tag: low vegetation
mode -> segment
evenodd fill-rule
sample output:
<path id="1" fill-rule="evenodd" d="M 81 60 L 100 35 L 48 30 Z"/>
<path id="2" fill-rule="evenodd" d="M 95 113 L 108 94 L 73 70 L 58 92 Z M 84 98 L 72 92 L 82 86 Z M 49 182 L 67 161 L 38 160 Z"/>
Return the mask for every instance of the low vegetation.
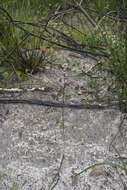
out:
<path id="1" fill-rule="evenodd" d="M 78 64 L 71 64 L 78 72 L 88 74 L 91 76 L 88 84 L 93 88 L 98 86 L 98 82 L 101 78 L 101 85 L 99 82 L 99 85 L 106 86 L 112 91 L 112 95 L 117 97 L 120 103 L 124 100 L 125 105 L 127 101 L 127 23 L 127 1 L 109 0 L 105 1 L 99 0 L 92 1 L 88 0 L 84 1 L 73 1 L 75 0 L 60 2 L 57 0 L 45 0 L 42 4 L 40 0 L 30 0 L 26 1 L 14 0 L 16 1 L 8 0 L 1 0 L 0 11 L 0 83 L 1 87 L 5 87 L 11 79 L 22 80 L 26 79 L 28 72 L 32 75 L 40 71 L 44 72 L 46 65 L 51 63 L 53 61 L 52 57 L 53 53 L 52 49 L 58 47 L 75 53 L 85 57 L 90 57 L 96 60 L 97 63 L 95 67 L 86 73 L 85 68 L 78 70 Z M 80 174 L 94 167 L 102 165 L 109 165 L 112 167 L 117 167 L 122 169 L 127 175 L 127 168 L 124 166 L 111 163 L 99 163 L 101 164 L 96 164 L 86 169 L 79 173 Z M 93 75 L 97 75 L 95 79 L 92 78 Z"/>
<path id="2" fill-rule="evenodd" d="M 7 79 L 15 73 L 18 79 L 22 80 L 27 72 L 34 73 L 38 71 L 42 67 L 43 69 L 48 61 L 46 49 L 47 47 L 56 46 L 75 52 L 84 56 L 92 56 L 97 59 L 99 72 L 107 72 L 108 77 L 111 78 L 112 87 L 112 91 L 118 95 L 121 100 L 127 98 L 127 87 L 126 89 L 127 81 L 126 72 L 127 66 L 126 62 L 127 58 L 127 42 L 126 32 L 127 28 L 126 21 L 127 18 L 126 11 L 127 6 L 125 0 L 120 3 L 117 0 L 113 1 L 106 1 L 104 2 L 97 0 L 93 3 L 91 0 L 78 2 L 73 1 L 60 3 L 56 0 L 52 1 L 45 1 L 41 4 L 39 0 L 37 1 L 30 0 L 21 2 L 17 0 L 12 2 L 8 0 L 2 1 L 0 11 L 0 47 L 1 77 Z"/>

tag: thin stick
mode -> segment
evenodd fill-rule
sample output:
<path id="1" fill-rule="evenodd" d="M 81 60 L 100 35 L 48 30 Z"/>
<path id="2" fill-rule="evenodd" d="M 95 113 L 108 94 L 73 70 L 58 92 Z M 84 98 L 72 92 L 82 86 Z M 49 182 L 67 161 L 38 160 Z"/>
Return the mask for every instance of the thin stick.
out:
<path id="1" fill-rule="evenodd" d="M 120 124 L 119 124 L 117 133 L 115 134 L 111 141 L 109 146 L 109 150 L 111 149 L 111 145 L 115 150 L 116 151 L 116 149 L 114 147 L 113 143 L 120 132 L 121 136 L 122 134 L 121 129 L 126 118 L 127 118 L 126 114 L 123 115 L 125 116 L 121 116 L 120 120 Z M 117 153 L 118 153 L 118 152 L 117 151 Z"/>
<path id="2" fill-rule="evenodd" d="M 49 189 L 52 190 L 53 190 L 58 183 L 60 179 L 60 173 L 62 166 L 62 164 L 64 159 L 64 155 L 63 153 L 60 163 L 60 165 L 56 174 L 53 179 L 51 184 L 50 185 Z"/>

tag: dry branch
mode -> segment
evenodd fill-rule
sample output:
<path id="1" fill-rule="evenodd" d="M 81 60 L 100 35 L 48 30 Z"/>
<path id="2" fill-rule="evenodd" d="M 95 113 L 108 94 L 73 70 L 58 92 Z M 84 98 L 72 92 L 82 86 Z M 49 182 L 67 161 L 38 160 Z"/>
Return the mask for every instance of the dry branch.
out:
<path id="1" fill-rule="evenodd" d="M 82 12 L 84 16 L 88 19 L 89 23 L 92 23 L 90 24 L 94 27 L 97 27 L 97 25 L 95 21 L 93 19 L 88 13 L 81 5 L 82 4 L 77 3 L 72 5 L 81 12 Z"/>
<path id="2" fill-rule="evenodd" d="M 43 87 L 41 88 L 28 88 L 30 89 L 26 88 L 21 89 L 23 88 L 9 88 L 11 89 L 5 88 L 0 88 L 0 94 L 6 93 L 10 93 L 11 94 L 16 93 L 29 92 L 39 91 L 43 91 L 46 89 Z"/>
<path id="3" fill-rule="evenodd" d="M 12 99 L 4 98 L 0 98 L 0 104 L 24 104 L 37 105 L 51 107 L 59 108 L 63 108 L 80 109 L 85 109 L 98 110 L 102 110 L 112 108 L 119 108 L 119 102 L 116 101 L 116 102 L 107 103 L 103 104 L 99 103 L 93 104 L 85 103 L 87 104 L 77 103 L 70 103 L 56 102 L 48 100 L 32 99 Z"/>

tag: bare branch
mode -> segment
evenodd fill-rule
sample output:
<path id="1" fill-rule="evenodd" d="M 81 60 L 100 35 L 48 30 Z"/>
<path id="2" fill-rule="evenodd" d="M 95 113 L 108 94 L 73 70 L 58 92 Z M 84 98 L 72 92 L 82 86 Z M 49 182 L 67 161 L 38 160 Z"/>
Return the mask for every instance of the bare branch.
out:
<path id="1" fill-rule="evenodd" d="M 42 87 L 43 88 L 34 88 L 26 89 L 22 88 L 24 89 L 18 88 L 9 88 L 11 89 L 5 88 L 0 88 L 0 94 L 6 93 L 9 94 L 17 93 L 28 92 L 40 91 L 44 91 L 46 89 Z"/>
<path id="2" fill-rule="evenodd" d="M 13 20 L 12 17 L 10 15 L 7 11 L 8 10 L 3 9 L 5 8 L 0 7 L 0 11 L 1 11 L 5 14 L 6 14 L 7 17 L 10 23 L 11 22 L 12 24 Z"/>
<path id="3" fill-rule="evenodd" d="M 54 177 L 52 182 L 49 188 L 51 189 L 49 190 L 53 190 L 58 183 L 60 179 L 60 170 L 61 170 L 64 158 L 64 154 L 63 153 L 60 163 L 60 165 L 56 174 Z"/>
<path id="4" fill-rule="evenodd" d="M 86 103 L 87 104 L 77 103 L 70 103 L 56 102 L 47 100 L 31 99 L 14 99 L 0 98 L 0 103 L 3 104 L 24 104 L 37 105 L 50 107 L 63 108 L 80 109 L 89 109 L 93 110 L 94 109 L 99 110 L 103 110 L 109 108 L 119 108 L 119 102 L 113 102 L 105 104 L 101 103 L 96 104 L 92 104 Z"/>
<path id="5" fill-rule="evenodd" d="M 16 25 L 16 27 L 22 30 L 30 35 L 38 38 L 45 41 L 49 42 L 50 44 L 57 45 L 59 47 L 63 48 L 63 49 L 78 53 L 79 54 L 84 54 L 89 56 L 90 55 L 96 56 L 100 56 L 108 58 L 110 56 L 104 53 L 98 53 L 90 51 L 78 49 L 78 48 L 68 46 L 57 42 L 50 39 L 49 40 L 49 36 L 47 36 L 43 35 L 43 36 L 38 34 L 32 33 L 34 32 L 29 31 L 26 29 L 18 25 Z M 59 33 L 61 33 L 60 30 Z M 56 31 L 55 28 L 54 30 Z"/>
<path id="6" fill-rule="evenodd" d="M 75 4 L 73 4 L 73 8 L 74 6 L 76 10 L 77 9 L 81 11 L 85 17 L 86 17 L 93 27 L 96 27 L 97 25 L 95 21 L 93 19 L 88 13 L 81 5 L 82 4 L 77 3 Z"/>

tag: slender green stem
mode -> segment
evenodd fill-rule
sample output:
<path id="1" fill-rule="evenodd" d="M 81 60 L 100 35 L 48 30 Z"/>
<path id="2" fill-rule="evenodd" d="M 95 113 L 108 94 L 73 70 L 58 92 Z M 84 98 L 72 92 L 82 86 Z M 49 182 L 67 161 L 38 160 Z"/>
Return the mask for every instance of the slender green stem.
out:
<path id="1" fill-rule="evenodd" d="M 84 169 L 78 173 L 77 172 L 76 176 L 88 171 L 89 170 L 94 168 L 98 166 L 110 166 L 114 168 L 121 168 L 119 169 L 124 170 L 124 171 L 127 176 L 127 166 L 125 166 L 118 164 L 110 162 L 100 162 L 102 163 L 97 163 L 88 167 Z"/>

